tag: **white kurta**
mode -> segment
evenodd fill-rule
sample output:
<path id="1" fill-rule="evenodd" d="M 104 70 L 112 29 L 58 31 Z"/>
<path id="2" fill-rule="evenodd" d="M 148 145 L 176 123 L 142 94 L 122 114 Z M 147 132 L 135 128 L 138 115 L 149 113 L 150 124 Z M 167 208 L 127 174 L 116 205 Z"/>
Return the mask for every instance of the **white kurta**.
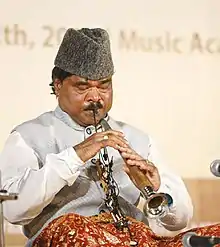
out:
<path id="1" fill-rule="evenodd" d="M 15 131 L 8 138 L 0 156 L 0 169 L 2 173 L 2 180 L 3 188 L 11 192 L 15 192 L 19 193 L 19 199 L 16 201 L 11 201 L 5 202 L 4 214 L 6 219 L 12 223 L 16 223 L 23 225 L 29 222 L 35 217 L 41 213 L 42 209 L 48 205 L 53 199 L 56 194 L 66 185 L 72 185 L 80 173 L 80 168 L 84 165 L 72 147 L 68 148 L 57 154 L 47 154 L 45 163 L 43 168 L 39 169 L 38 160 L 32 148 L 27 145 L 19 133 Z M 174 205 L 173 212 L 176 218 L 175 220 L 171 219 L 172 223 L 177 221 L 176 225 L 182 224 L 183 228 L 192 217 L 193 211 L 192 202 L 184 184 L 180 177 L 170 172 L 161 162 L 157 151 L 151 140 L 149 159 L 157 166 L 160 172 L 162 182 L 159 191 L 168 193 L 174 198 Z M 176 230 L 175 225 L 167 229 Z"/>

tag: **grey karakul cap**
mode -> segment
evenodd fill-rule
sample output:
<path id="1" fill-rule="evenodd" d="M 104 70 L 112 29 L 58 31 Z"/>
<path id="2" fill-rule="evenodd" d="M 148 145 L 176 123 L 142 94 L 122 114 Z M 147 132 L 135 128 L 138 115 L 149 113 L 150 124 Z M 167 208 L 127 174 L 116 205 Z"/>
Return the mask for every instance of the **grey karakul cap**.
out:
<path id="1" fill-rule="evenodd" d="M 55 66 L 65 71 L 75 75 L 93 80 L 97 80 L 105 78 L 112 76 L 114 72 L 114 68 L 111 51 L 110 42 L 109 36 L 106 30 L 99 28 L 95 28 L 91 29 L 87 28 L 83 28 L 78 30 L 71 28 L 66 31 L 66 32 L 60 46 L 56 57 L 54 63 Z"/>

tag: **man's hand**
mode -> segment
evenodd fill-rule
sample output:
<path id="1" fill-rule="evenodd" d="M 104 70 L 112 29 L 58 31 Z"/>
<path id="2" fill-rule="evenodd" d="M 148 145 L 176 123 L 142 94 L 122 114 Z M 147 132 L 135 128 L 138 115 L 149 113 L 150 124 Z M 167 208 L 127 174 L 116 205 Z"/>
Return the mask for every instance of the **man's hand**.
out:
<path id="1" fill-rule="evenodd" d="M 122 156 L 125 162 L 124 170 L 129 176 L 132 181 L 135 185 L 138 188 L 137 183 L 131 173 L 129 168 L 132 166 L 137 166 L 144 174 L 148 179 L 152 185 L 154 191 L 156 191 L 159 189 L 161 181 L 160 180 L 160 176 L 158 170 L 154 165 L 153 163 L 149 161 L 144 159 L 139 155 L 132 149 L 129 147 L 124 147 L 126 148 L 121 148 L 120 153 L 121 151 L 121 156 Z"/>
<path id="2" fill-rule="evenodd" d="M 111 130 L 110 130 L 103 132 L 94 134 L 82 142 L 72 148 L 76 149 L 75 150 L 80 159 L 84 162 L 85 162 L 95 156 L 100 150 L 100 149 L 108 146 L 113 148 L 119 151 L 119 152 L 124 149 L 122 148 L 127 148 L 128 146 L 128 142 L 124 139 L 124 135 L 122 132 Z"/>

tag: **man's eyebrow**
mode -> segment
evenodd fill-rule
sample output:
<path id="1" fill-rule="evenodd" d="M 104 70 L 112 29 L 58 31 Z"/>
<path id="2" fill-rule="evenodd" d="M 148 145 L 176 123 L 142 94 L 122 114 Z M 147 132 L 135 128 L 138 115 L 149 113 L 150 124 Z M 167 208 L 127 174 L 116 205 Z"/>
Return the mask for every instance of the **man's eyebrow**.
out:
<path id="1" fill-rule="evenodd" d="M 108 77 L 108 78 L 101 79 L 100 82 L 101 83 L 111 82 L 112 81 L 112 77 Z"/>
<path id="2" fill-rule="evenodd" d="M 88 81 L 84 80 L 79 80 L 75 82 L 75 85 L 88 85 Z"/>
<path id="3" fill-rule="evenodd" d="M 73 83 L 77 86 L 80 85 L 89 85 L 89 83 L 87 79 L 82 78 L 77 81 Z M 107 77 L 109 78 L 105 78 L 98 81 L 101 85 L 102 84 L 107 83 L 112 81 L 112 77 Z"/>

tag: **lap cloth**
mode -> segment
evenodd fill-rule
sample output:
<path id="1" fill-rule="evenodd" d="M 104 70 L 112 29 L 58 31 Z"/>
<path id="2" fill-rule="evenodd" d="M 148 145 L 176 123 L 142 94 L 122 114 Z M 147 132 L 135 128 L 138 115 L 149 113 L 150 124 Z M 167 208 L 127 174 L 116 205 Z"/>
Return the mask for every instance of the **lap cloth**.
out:
<path id="1" fill-rule="evenodd" d="M 78 247 L 103 247 L 101 246 L 110 247 L 129 247 L 131 241 L 129 232 L 124 232 L 115 228 L 111 215 L 107 213 L 103 213 L 99 215 L 86 217 L 75 214 L 68 214 L 60 217 L 52 221 L 41 233 L 35 240 L 32 247 L 52 247 L 63 246 L 67 247 L 71 246 Z M 182 237 L 186 232 L 181 233 L 173 237 L 165 237 L 156 235 L 150 228 L 143 223 L 128 217 L 130 223 L 129 227 L 132 235 L 132 238 L 138 242 L 138 247 L 177 247 L 182 246 Z M 190 232 L 193 231 L 199 235 L 208 236 L 216 236 L 220 237 L 220 224 L 213 225 L 191 229 Z"/>

